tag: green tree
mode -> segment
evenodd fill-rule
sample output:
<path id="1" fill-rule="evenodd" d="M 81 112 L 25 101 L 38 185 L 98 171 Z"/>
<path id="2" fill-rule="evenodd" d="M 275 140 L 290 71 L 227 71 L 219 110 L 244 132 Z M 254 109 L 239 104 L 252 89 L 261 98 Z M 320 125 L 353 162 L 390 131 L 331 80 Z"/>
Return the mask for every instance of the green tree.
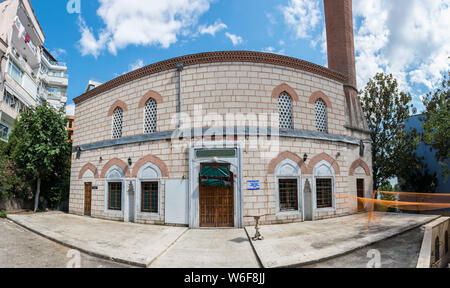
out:
<path id="1" fill-rule="evenodd" d="M 450 173 L 449 165 L 450 153 L 449 149 L 450 143 L 450 73 L 449 71 L 442 81 L 441 86 L 434 91 L 426 95 L 423 100 L 423 103 L 426 109 L 424 114 L 423 137 L 424 142 L 432 147 L 435 152 L 436 159 L 441 167 L 443 172 L 446 177 L 445 181 L 447 181 Z"/>
<path id="2" fill-rule="evenodd" d="M 67 119 L 62 108 L 58 111 L 48 105 L 48 102 L 20 114 L 19 120 L 17 120 L 11 133 L 9 141 L 5 151 L 16 162 L 18 167 L 23 170 L 25 174 L 36 186 L 34 211 L 38 210 L 39 198 L 41 194 L 41 183 L 45 181 L 46 185 L 54 179 L 62 179 L 67 176 L 67 172 L 70 166 L 71 144 L 68 140 L 68 133 L 66 129 Z"/>
<path id="3" fill-rule="evenodd" d="M 403 159 L 411 157 L 411 153 L 417 148 L 420 138 L 415 131 L 408 131 L 405 127 L 405 122 L 410 116 L 409 110 L 412 106 L 410 104 L 412 99 L 410 95 L 399 91 L 397 80 L 391 75 L 386 75 L 382 73 L 377 73 L 374 78 L 369 80 L 364 90 L 360 92 L 360 96 L 362 104 L 362 108 L 366 117 L 371 133 L 372 146 L 373 176 L 374 189 L 377 190 L 390 179 L 398 176 L 398 171 L 404 171 L 407 164 Z"/>

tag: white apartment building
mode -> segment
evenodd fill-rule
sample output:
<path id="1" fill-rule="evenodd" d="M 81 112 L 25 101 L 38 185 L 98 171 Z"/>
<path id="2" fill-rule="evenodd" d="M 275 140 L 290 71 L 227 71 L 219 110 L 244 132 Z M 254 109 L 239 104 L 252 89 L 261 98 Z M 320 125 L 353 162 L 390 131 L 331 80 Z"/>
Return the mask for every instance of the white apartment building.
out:
<path id="1" fill-rule="evenodd" d="M 67 100 L 66 92 L 68 84 L 66 73 L 67 67 L 58 63 L 43 47 L 45 35 L 37 19 L 29 0 L 5 0 L 0 3 L 0 36 L 4 49 L 1 68 L 2 74 L 0 88 L 0 139 L 6 141 L 16 119 L 22 110 L 35 106 L 45 100 L 49 101 L 55 108 L 63 108 Z"/>
<path id="2" fill-rule="evenodd" d="M 41 81 L 38 90 L 38 94 L 41 100 L 45 100 L 51 104 L 54 107 L 58 109 L 65 107 L 67 100 L 67 96 L 66 91 L 68 87 L 68 82 L 67 67 L 65 63 L 58 62 L 43 46 L 42 52 L 41 63 L 41 67 L 39 76 Z"/>

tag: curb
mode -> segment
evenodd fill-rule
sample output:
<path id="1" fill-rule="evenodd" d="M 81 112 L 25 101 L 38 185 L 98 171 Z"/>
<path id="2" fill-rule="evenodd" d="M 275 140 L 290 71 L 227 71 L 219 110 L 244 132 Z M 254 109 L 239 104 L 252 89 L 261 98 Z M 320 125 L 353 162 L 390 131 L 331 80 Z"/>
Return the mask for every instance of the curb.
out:
<path id="1" fill-rule="evenodd" d="M 433 218 L 423 223 L 413 225 L 406 228 L 399 229 L 398 231 L 395 231 L 390 235 L 388 237 L 360 245 L 347 251 L 342 252 L 326 257 L 317 260 L 313 260 L 294 264 L 284 265 L 269 267 L 265 267 L 258 254 L 252 240 L 250 239 L 251 244 L 253 249 L 257 255 L 258 259 L 261 263 L 262 268 L 268 269 L 287 268 L 300 268 L 306 266 L 323 262 L 332 259 L 347 255 L 353 252 L 367 247 L 372 245 L 392 238 L 423 226 L 432 222 L 442 217 L 437 215 Z M 247 234 L 248 235 L 247 228 L 246 230 Z"/>
<path id="2" fill-rule="evenodd" d="M 85 254 L 102 259 L 112 261 L 118 263 L 134 266 L 141 268 L 147 268 L 146 264 L 112 257 L 99 253 L 90 251 L 64 242 L 53 237 L 47 235 L 34 229 L 29 227 L 24 224 L 12 219 L 8 216 L 7 215 L 7 219 L 27 230 L 36 234 L 49 240 L 57 243 L 71 249 L 77 250 Z"/>

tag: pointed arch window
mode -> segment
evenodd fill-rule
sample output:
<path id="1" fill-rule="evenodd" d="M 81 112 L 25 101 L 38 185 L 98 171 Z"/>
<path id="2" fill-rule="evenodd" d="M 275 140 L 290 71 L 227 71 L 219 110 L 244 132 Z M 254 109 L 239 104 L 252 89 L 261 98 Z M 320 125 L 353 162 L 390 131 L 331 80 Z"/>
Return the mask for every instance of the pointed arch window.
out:
<path id="1" fill-rule="evenodd" d="M 115 109 L 113 115 L 113 132 L 112 130 L 113 139 L 119 139 L 122 137 L 123 117 L 123 110 L 119 107 Z"/>
<path id="2" fill-rule="evenodd" d="M 327 109 L 327 107 L 325 103 L 322 99 L 318 99 L 315 103 L 315 115 L 316 127 L 317 131 L 325 133 L 328 133 Z"/>
<path id="3" fill-rule="evenodd" d="M 147 134 L 155 133 L 157 129 L 157 102 L 152 98 L 146 102 L 145 106 L 144 133 Z"/>
<path id="4" fill-rule="evenodd" d="M 282 93 L 281 93 L 278 100 L 279 100 L 279 124 L 281 129 L 293 129 L 293 108 L 292 99 L 290 95 L 284 92 Z"/>
<path id="5" fill-rule="evenodd" d="M 275 172 L 277 187 L 276 186 L 277 193 L 276 197 L 277 201 L 276 205 L 277 207 L 277 213 L 290 212 L 299 212 L 301 207 L 300 196 L 301 170 L 297 163 L 289 159 L 287 159 L 277 165 Z"/>
<path id="6" fill-rule="evenodd" d="M 335 206 L 334 177 L 335 173 L 334 169 L 331 164 L 324 160 L 317 164 L 314 168 L 313 172 L 315 184 L 315 200 L 317 209 L 333 209 L 334 211 Z"/>

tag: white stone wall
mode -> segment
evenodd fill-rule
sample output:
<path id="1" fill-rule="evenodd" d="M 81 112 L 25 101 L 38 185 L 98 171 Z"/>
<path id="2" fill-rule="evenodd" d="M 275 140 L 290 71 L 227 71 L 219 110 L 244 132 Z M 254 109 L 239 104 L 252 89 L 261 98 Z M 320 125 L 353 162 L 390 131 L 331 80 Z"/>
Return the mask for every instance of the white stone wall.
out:
<path id="1" fill-rule="evenodd" d="M 279 85 L 285 83 L 292 87 L 298 95 L 298 101 L 293 101 L 294 130 L 315 131 L 314 104 L 308 103 L 312 93 L 319 91 L 325 94 L 332 103 L 332 108 L 328 109 L 329 134 L 365 139 L 365 135 L 345 129 L 346 118 L 344 109 L 345 99 L 342 83 L 306 72 L 288 68 L 265 64 L 237 63 L 218 63 L 191 66 L 184 68 L 182 80 L 182 112 L 186 112 L 193 117 L 198 105 L 202 105 L 204 114 L 213 112 L 222 115 L 229 113 L 278 113 L 278 98 L 272 98 L 272 91 Z M 128 106 L 123 118 L 123 137 L 135 136 L 143 134 L 144 109 L 138 107 L 141 99 L 150 89 L 161 95 L 163 100 L 158 106 L 158 132 L 170 131 L 176 128 L 171 122 L 172 117 L 176 118 L 178 83 L 178 74 L 174 69 L 137 80 L 84 101 L 76 106 L 76 125 L 74 133 L 74 146 L 82 145 L 112 139 L 112 117 L 107 115 L 113 103 L 120 99 Z M 130 156 L 134 165 L 140 159 L 150 154 L 156 156 L 167 166 L 169 175 L 162 179 L 161 198 L 164 202 L 164 179 L 189 179 L 189 154 L 187 148 L 180 151 L 173 146 L 171 140 L 159 140 L 87 151 L 83 151 L 79 160 L 73 154 L 70 203 L 70 212 L 81 215 L 84 211 L 84 182 L 91 182 L 79 178 L 80 171 L 84 165 L 91 162 L 101 176 L 103 167 L 109 160 L 117 158 L 126 163 Z M 351 164 L 359 158 L 359 146 L 341 142 L 294 138 L 281 138 L 279 152 L 289 151 L 302 159 L 304 154 L 308 155 L 305 171 L 302 171 L 302 178 L 312 178 L 311 160 L 325 152 L 340 170 L 335 176 L 336 207 L 334 211 L 319 212 L 315 213 L 315 220 L 351 214 L 356 212 L 357 200 L 346 196 L 356 196 L 356 178 L 364 177 L 366 194 L 369 198 L 372 194 L 372 182 L 371 177 L 361 173 L 360 168 L 354 176 L 349 176 Z M 244 215 L 269 215 L 262 220 L 264 224 L 294 222 L 303 220 L 300 214 L 276 216 L 275 175 L 268 173 L 270 163 L 276 155 L 272 158 L 261 157 L 259 150 L 244 148 L 242 163 L 243 173 Z M 104 213 L 104 198 L 105 180 L 99 177 L 92 182 L 99 189 L 93 191 L 92 208 L 92 216 L 117 220 L 123 218 L 111 217 Z M 246 191 L 247 180 L 260 180 L 261 191 Z M 141 223 L 164 223 L 164 203 L 162 203 L 161 219 L 136 219 Z M 366 152 L 362 160 L 371 168 L 370 144 L 366 142 Z M 253 218 L 245 218 L 245 224 L 253 224 Z M 222 141 L 220 136 L 206 141 Z M 228 137 L 227 141 L 235 141 L 235 137 Z M 133 175 L 133 164 L 129 169 Z"/>

